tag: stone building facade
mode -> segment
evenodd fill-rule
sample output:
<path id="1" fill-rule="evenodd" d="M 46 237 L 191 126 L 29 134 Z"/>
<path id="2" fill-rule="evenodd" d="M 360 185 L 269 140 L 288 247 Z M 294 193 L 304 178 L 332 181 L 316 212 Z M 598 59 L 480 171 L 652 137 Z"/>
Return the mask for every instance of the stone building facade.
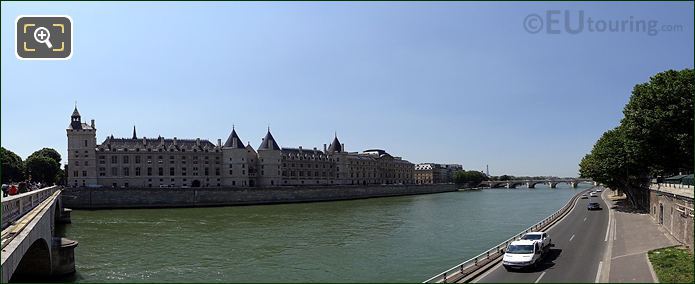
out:
<path id="1" fill-rule="evenodd" d="M 420 184 L 426 184 L 449 183 L 454 181 L 454 174 L 458 171 L 462 171 L 464 166 L 457 164 L 448 164 L 426 163 L 416 164 L 414 173 L 415 177 L 415 183 Z"/>
<path id="2" fill-rule="evenodd" d="M 75 187 L 256 187 L 391 184 L 411 184 L 415 182 L 413 164 L 379 149 L 367 150 L 361 153 L 345 151 L 345 146 L 335 136 L 330 146 L 324 145 L 324 149 L 281 148 L 269 130 L 257 150 L 242 141 L 234 128 L 224 144 L 219 138 L 216 144 L 204 139 L 152 138 L 138 137 L 134 127 L 132 138 L 116 138 L 109 136 L 99 145 L 96 141 L 96 127 L 93 119 L 90 124 L 83 123 L 76 107 L 67 130 L 68 144 L 68 186 Z"/>

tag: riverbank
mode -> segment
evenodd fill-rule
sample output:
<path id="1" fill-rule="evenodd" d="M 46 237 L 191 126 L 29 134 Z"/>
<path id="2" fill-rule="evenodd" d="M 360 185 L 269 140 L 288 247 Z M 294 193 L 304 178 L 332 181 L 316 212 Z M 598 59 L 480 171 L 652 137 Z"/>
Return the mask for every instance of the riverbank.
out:
<path id="1" fill-rule="evenodd" d="M 436 185 L 389 185 L 355 186 L 311 187 L 244 188 L 66 188 L 62 195 L 62 201 L 65 207 L 76 209 L 102 209 L 199 207 L 249 205 L 314 202 L 346 200 L 398 196 L 452 192 L 458 190 L 455 184 L 438 184 Z"/>

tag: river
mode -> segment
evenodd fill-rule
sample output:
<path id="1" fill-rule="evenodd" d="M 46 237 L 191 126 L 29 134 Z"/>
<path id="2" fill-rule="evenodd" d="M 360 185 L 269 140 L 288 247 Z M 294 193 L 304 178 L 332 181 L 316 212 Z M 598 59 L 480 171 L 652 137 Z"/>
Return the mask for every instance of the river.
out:
<path id="1" fill-rule="evenodd" d="M 88 211 L 78 210 L 72 212 L 72 223 L 64 228 L 64 235 L 80 242 L 75 251 L 77 273 L 66 281 L 87 282 L 420 282 L 501 242 L 554 212 L 567 202 L 575 193 L 590 186 L 585 183 L 575 190 L 561 183 L 556 190 L 538 184 L 536 189 L 500 189 L 330 202 L 253 206 L 164 209 L 139 209 Z"/>

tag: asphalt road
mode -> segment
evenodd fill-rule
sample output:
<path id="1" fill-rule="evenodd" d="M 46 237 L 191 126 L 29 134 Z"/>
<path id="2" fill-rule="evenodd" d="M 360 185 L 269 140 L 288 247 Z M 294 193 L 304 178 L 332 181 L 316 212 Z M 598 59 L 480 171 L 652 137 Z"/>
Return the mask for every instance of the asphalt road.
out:
<path id="1" fill-rule="evenodd" d="M 506 271 L 500 262 L 472 282 L 524 282 L 528 283 L 549 282 L 596 282 L 599 278 L 604 252 L 607 245 L 606 238 L 609 215 L 609 209 L 601 198 L 599 193 L 599 196 L 586 199 L 578 199 L 576 206 L 564 219 L 557 223 L 547 231 L 554 245 L 546 255 L 536 269 L 531 269 L 523 271 Z M 590 200 L 599 202 L 603 210 L 587 211 L 587 204 Z"/>

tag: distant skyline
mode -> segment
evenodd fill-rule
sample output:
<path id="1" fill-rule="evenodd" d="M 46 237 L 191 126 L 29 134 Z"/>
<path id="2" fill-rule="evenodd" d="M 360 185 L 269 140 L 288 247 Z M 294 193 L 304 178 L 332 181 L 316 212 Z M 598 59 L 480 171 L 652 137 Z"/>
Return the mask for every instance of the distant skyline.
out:
<path id="1" fill-rule="evenodd" d="M 76 100 L 83 121 L 96 120 L 98 144 L 108 136 L 131 137 L 134 124 L 139 136 L 226 140 L 234 124 L 240 138 L 257 148 L 269 125 L 281 147 L 320 148 L 331 142 L 335 132 L 350 152 L 378 147 L 412 162 L 460 163 L 465 169 L 484 171 L 489 164 L 490 174 L 578 176 L 578 163 L 603 132 L 618 125 L 634 85 L 647 82 L 652 75 L 670 69 L 694 68 L 693 2 L 550 3 L 364 2 L 301 3 L 175 2 L 104 3 L 84 2 L 1 2 L 1 145 L 24 158 L 44 146 L 57 149 L 66 163 L 66 130 Z M 17 15 L 71 15 L 74 27 L 74 52 L 70 61 L 20 61 L 14 57 L 14 26 Z M 654 35 L 637 31 L 561 33 L 533 32 L 524 24 L 534 15 L 546 16 L 549 10 L 579 14 L 601 21 L 649 21 L 681 27 L 679 31 L 662 31 Z"/>

